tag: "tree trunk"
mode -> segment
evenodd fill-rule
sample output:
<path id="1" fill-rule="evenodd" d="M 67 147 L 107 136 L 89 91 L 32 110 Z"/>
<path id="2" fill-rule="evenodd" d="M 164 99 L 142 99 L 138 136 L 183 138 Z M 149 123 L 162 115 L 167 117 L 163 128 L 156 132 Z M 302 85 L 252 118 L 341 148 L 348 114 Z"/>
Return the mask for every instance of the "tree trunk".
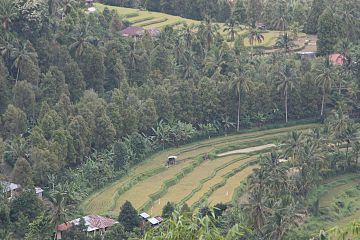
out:
<path id="1" fill-rule="evenodd" d="M 16 85 L 19 77 L 20 71 L 20 66 L 18 66 L 16 80 Z"/>
<path id="2" fill-rule="evenodd" d="M 324 109 L 325 95 L 325 90 L 323 90 L 322 102 L 321 109 L 321 117 L 323 117 Z"/>
<path id="3" fill-rule="evenodd" d="M 237 132 L 239 132 L 240 122 L 240 111 L 241 97 L 240 92 L 239 90 L 238 97 L 238 104 L 237 119 Z"/>
<path id="4" fill-rule="evenodd" d="M 342 81 L 340 81 L 339 85 L 339 89 L 338 92 L 339 90 L 339 95 L 341 95 Z"/>
<path id="5" fill-rule="evenodd" d="M 288 122 L 288 93 L 286 89 L 285 92 L 285 113 L 286 117 L 285 115 L 286 121 L 287 124 Z"/>

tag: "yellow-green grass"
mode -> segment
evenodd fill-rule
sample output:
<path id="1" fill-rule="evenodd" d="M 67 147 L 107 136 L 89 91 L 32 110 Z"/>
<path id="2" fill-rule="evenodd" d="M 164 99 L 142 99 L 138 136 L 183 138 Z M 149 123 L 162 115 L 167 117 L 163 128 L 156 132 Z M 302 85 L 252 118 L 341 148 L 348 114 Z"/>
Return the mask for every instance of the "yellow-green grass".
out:
<path id="1" fill-rule="evenodd" d="M 320 207 L 328 207 L 333 203 L 337 196 L 338 196 L 343 193 L 347 190 L 353 187 L 355 186 L 353 185 L 359 184 L 360 180 L 359 178 L 353 178 L 352 175 L 346 175 L 346 179 L 337 178 L 339 179 L 333 179 L 332 183 L 336 184 L 333 188 L 323 194 L 319 199 Z"/>
<path id="2" fill-rule="evenodd" d="M 254 46 L 271 47 L 275 45 L 277 40 L 277 39 L 282 32 L 278 31 L 271 31 L 263 33 L 264 39 L 265 40 L 258 44 L 254 44 Z M 251 46 L 249 41 L 246 37 L 244 40 L 244 45 L 248 47 Z M 304 37 L 307 35 L 304 33 L 299 33 L 299 36 L 297 37 Z"/>
<path id="3" fill-rule="evenodd" d="M 109 10 L 114 10 L 121 16 L 123 16 L 131 22 L 136 22 L 133 26 L 141 26 L 146 29 L 153 28 L 163 28 L 170 25 L 185 24 L 191 25 L 192 24 L 196 25 L 200 24 L 200 21 L 189 19 L 183 18 L 179 16 L 176 16 L 158 12 L 153 12 L 149 11 L 130 8 L 110 6 L 104 5 L 99 3 L 95 3 L 94 5 L 98 12 L 102 12 L 106 6 Z M 281 32 L 277 31 L 270 31 L 263 34 L 265 39 L 262 43 L 256 44 L 255 46 L 271 47 L 275 45 L 277 38 Z M 220 28 L 219 30 L 221 35 L 227 38 L 227 32 L 223 32 L 225 27 L 223 23 L 219 23 Z M 238 34 L 247 34 L 248 30 L 238 28 Z M 249 41 L 245 38 L 245 46 L 250 46 Z M 307 36 L 301 32 L 298 37 Z M 164 22 L 156 22 L 158 19 L 159 21 L 163 18 Z M 134 14 L 138 16 L 130 16 Z"/>
<path id="4" fill-rule="evenodd" d="M 198 191 L 188 200 L 186 202 L 188 206 L 192 206 L 195 203 L 206 193 L 210 190 L 212 186 L 218 184 L 224 180 L 224 175 L 230 172 L 234 169 L 236 169 L 248 162 L 256 160 L 260 155 L 255 155 L 241 161 L 238 161 L 224 168 L 217 172 L 215 176 L 204 183 L 200 190 Z M 231 157 L 235 157 L 233 156 L 228 156 Z"/>
<path id="5" fill-rule="evenodd" d="M 152 207 L 152 211 L 157 214 L 160 214 L 162 209 L 167 202 L 171 202 L 178 203 L 186 196 L 192 192 L 198 185 L 201 180 L 210 176 L 215 170 L 223 165 L 227 164 L 237 158 L 234 156 L 230 156 L 228 157 L 218 158 L 213 160 L 205 161 L 197 167 L 190 173 L 180 180 L 176 185 L 172 186 L 168 189 L 166 194 L 161 198 L 161 203 L 156 202 Z M 238 160 L 242 162 L 241 158 Z"/>
<path id="6" fill-rule="evenodd" d="M 178 173 L 185 167 L 189 165 L 193 161 L 187 161 L 174 166 L 170 167 L 166 170 L 149 178 L 145 181 L 143 181 L 137 184 L 129 190 L 122 194 L 116 203 L 116 206 L 114 210 L 116 215 L 118 213 L 120 208 L 125 202 L 127 200 L 131 201 L 133 206 L 138 209 L 149 200 L 149 195 L 150 195 L 160 190 L 163 182 L 172 178 Z"/>
<path id="7" fill-rule="evenodd" d="M 137 13 L 139 15 L 135 17 L 130 17 L 127 19 L 131 22 L 134 18 L 135 19 L 150 17 L 154 17 L 154 19 L 166 18 L 167 20 L 166 22 L 157 24 L 153 24 L 148 26 L 144 26 L 145 29 L 152 28 L 162 28 L 168 25 L 170 25 L 180 21 L 189 24 L 198 24 L 201 22 L 194 20 L 188 19 L 177 16 L 167 14 L 158 12 L 154 12 L 141 10 L 131 8 L 119 7 L 109 6 L 98 3 L 95 3 L 94 5 L 96 9 L 100 12 L 106 7 L 111 10 L 115 10 L 120 16 L 125 16 L 131 14 Z M 139 23 L 134 26 L 141 24 Z"/>
<path id="8" fill-rule="evenodd" d="M 239 186 L 242 181 L 246 180 L 247 177 L 252 173 L 254 172 L 252 171 L 260 166 L 257 165 L 253 165 L 255 166 L 250 166 L 241 171 L 233 176 L 229 178 L 224 186 L 218 189 L 209 197 L 208 202 L 210 205 L 214 205 L 218 203 L 226 203 L 231 202 L 235 189 Z"/>
<path id="9" fill-rule="evenodd" d="M 169 155 L 178 155 L 180 161 L 181 160 L 213 151 L 217 148 L 220 148 L 232 144 L 237 144 L 249 141 L 255 141 L 258 139 L 266 139 L 266 137 L 280 137 L 286 135 L 288 131 L 313 128 L 319 125 L 314 124 L 304 124 L 306 125 L 301 125 L 284 128 L 267 130 L 247 133 L 214 138 L 183 146 L 179 148 L 174 148 L 163 151 L 153 155 L 146 161 L 130 170 L 128 175 L 111 184 L 90 196 L 87 200 L 83 202 L 82 207 L 86 213 L 105 213 L 117 202 L 116 195 L 117 191 L 130 182 L 131 182 L 134 177 L 138 175 L 156 168 L 160 168 L 164 166 L 164 162 Z M 161 186 L 162 182 L 157 184 Z"/>

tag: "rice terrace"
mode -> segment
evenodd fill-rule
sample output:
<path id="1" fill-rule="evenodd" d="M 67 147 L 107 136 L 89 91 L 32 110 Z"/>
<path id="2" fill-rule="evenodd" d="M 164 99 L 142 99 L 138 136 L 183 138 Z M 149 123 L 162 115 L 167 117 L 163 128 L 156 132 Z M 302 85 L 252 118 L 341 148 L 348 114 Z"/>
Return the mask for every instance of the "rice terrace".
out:
<path id="1" fill-rule="evenodd" d="M 131 169 L 127 175 L 109 186 L 99 191 L 87 199 L 82 205 L 85 212 L 106 214 L 116 216 L 120 207 L 128 200 L 139 210 L 147 211 L 153 214 L 161 214 L 161 210 L 168 201 L 178 203 L 186 203 L 192 207 L 198 207 L 207 200 L 209 204 L 215 204 L 220 202 L 229 203 L 241 182 L 247 178 L 257 166 L 257 158 L 262 154 L 268 153 L 273 148 L 279 147 L 279 143 L 293 130 L 306 130 L 318 126 L 314 124 L 307 124 L 297 126 L 273 129 L 233 135 L 225 137 L 219 137 L 160 152 L 151 157 L 144 163 Z M 164 165 L 166 158 L 171 155 L 178 155 L 178 164 L 168 168 Z M 242 148 L 242 153 L 235 153 L 223 156 L 221 154 Z M 202 158 L 206 154 L 210 155 L 209 160 Z"/>

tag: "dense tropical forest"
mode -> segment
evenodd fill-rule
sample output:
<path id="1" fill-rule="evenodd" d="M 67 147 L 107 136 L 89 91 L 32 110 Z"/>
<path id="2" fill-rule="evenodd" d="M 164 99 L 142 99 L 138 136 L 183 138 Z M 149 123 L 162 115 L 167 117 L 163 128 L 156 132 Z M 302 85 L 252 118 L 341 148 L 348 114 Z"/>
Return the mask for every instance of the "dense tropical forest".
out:
<path id="1" fill-rule="evenodd" d="M 132 0 L 103 0 L 98 2 L 107 5 L 143 9 L 199 20 L 199 24 L 187 25 L 165 26 L 158 37 L 154 38 L 148 33 L 136 38 L 122 36 L 121 31 L 132 24 L 122 13 L 106 7 L 103 11 L 88 12 L 86 0 L 0 0 L 0 181 L 18 183 L 23 190 L 10 202 L 4 194 L 0 194 L 0 239 L 53 239 L 58 225 L 88 213 L 80 205 L 91 195 L 115 181 L 131 175 L 133 169 L 148 161 L 150 157 L 167 149 L 180 149 L 182 145 L 215 139 L 243 138 L 240 133 L 259 134 L 267 129 L 285 128 L 281 136 L 274 130 L 271 140 L 278 145 L 270 151 L 258 152 L 253 173 L 243 182 L 238 181 L 233 203 L 215 202 L 215 206 L 206 203 L 193 206 L 168 202 L 161 211 L 165 221 L 157 228 L 139 228 L 138 208 L 133 207 L 130 201 L 115 209 L 119 223 L 104 234 L 86 235 L 83 221 L 64 234 L 62 239 L 325 239 L 332 237 L 355 237 L 360 225 L 351 220 L 335 224 L 340 228 L 333 228 L 329 219 L 344 219 L 358 212 L 360 195 L 358 178 L 360 146 L 358 138 L 360 106 L 360 4 L 358 0 L 337 1 L 331 0 Z M 317 36 L 317 57 L 304 59 L 292 51 L 297 35 L 302 32 Z M 331 182 L 345 175 L 349 193 L 329 208 L 322 208 L 321 191 L 331 191 Z M 264 32 L 273 30 L 279 31 L 273 51 L 267 52 L 256 45 L 264 41 Z M 216 159 L 219 152 L 205 152 L 198 159 Z M 34 187 L 45 189 L 42 201 L 35 194 Z M 333 61 L 328 56 L 337 52 L 342 59 Z M 223 152 L 234 149 L 224 144 Z M 258 144 L 267 142 L 260 135 Z M 1 193 L 5 193 L 5 186 L 0 185 Z"/>

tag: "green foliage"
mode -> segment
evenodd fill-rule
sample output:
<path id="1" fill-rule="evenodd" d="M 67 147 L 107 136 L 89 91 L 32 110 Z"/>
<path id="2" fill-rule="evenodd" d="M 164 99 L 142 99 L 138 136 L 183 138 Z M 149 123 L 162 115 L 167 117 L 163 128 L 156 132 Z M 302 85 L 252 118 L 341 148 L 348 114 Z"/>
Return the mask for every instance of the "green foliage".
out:
<path id="1" fill-rule="evenodd" d="M 167 203 L 163 208 L 162 211 L 162 217 L 167 218 L 171 217 L 173 212 L 174 212 L 175 208 L 175 204 L 168 202 Z"/>
<path id="2" fill-rule="evenodd" d="M 121 207 L 118 220 L 124 227 L 125 231 L 131 232 L 134 228 L 139 227 L 140 221 L 140 219 L 136 210 L 131 204 L 129 201 L 126 201 L 122 207 Z"/>
<path id="3" fill-rule="evenodd" d="M 15 222 L 21 218 L 25 218 L 29 221 L 32 221 L 41 214 L 44 209 L 43 208 L 43 204 L 36 195 L 34 190 L 32 188 L 28 189 L 24 189 L 26 190 L 22 192 L 10 203 L 10 217 L 11 221 Z M 27 225 L 23 226 L 21 227 L 27 227 Z"/>
<path id="4" fill-rule="evenodd" d="M 335 44 L 337 43 L 337 39 L 338 35 L 337 30 L 337 23 L 335 19 L 335 16 L 331 8 L 326 8 L 319 18 L 318 23 L 318 38 L 317 45 L 318 51 L 320 55 L 328 55 L 332 53 L 333 53 Z"/>

